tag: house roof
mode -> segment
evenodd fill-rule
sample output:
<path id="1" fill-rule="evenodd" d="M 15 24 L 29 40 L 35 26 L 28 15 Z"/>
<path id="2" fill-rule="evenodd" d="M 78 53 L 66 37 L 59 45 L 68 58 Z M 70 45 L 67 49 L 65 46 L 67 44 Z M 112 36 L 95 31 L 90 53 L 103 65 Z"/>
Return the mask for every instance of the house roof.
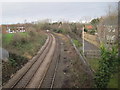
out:
<path id="1" fill-rule="evenodd" d="M 87 29 L 93 29 L 93 26 L 91 25 L 86 26 Z"/>

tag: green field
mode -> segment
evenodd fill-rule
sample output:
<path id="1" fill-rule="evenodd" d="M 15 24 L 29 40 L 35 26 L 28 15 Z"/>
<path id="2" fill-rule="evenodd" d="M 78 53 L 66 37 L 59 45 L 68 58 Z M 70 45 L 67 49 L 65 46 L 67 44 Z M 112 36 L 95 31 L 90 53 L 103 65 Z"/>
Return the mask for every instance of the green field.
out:
<path id="1" fill-rule="evenodd" d="M 12 41 L 13 37 L 15 34 L 16 33 L 9 33 L 5 34 L 2 34 L 2 41 L 3 45 L 7 45 L 8 44 Z M 18 33 L 21 35 L 27 35 L 27 33 Z"/>
<path id="2" fill-rule="evenodd" d="M 2 39 L 3 43 L 9 44 L 12 39 L 12 37 L 15 35 L 11 33 L 12 34 L 4 34 L 2 35 Z"/>

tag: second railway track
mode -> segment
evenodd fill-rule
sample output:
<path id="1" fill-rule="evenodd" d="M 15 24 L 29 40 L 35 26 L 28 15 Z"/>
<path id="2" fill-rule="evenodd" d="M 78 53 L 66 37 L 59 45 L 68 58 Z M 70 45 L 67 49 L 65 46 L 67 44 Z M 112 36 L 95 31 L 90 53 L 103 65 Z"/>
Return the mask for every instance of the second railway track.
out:
<path id="1" fill-rule="evenodd" d="M 49 67 L 53 57 L 55 51 L 56 45 L 56 41 L 55 37 L 51 34 L 48 34 L 48 38 L 45 43 L 41 49 L 33 59 L 29 61 L 26 65 L 15 74 L 13 78 L 8 81 L 9 82 L 2 87 L 5 88 L 9 88 L 13 89 L 16 88 L 38 88 L 40 87 L 43 80 Z"/>

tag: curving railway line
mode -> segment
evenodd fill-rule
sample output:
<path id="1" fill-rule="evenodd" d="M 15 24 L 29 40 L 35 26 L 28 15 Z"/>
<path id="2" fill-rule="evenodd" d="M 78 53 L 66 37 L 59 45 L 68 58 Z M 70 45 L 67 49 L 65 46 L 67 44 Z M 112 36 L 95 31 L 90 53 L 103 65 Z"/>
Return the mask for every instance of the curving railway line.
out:
<path id="1" fill-rule="evenodd" d="M 11 89 L 18 88 L 40 88 L 48 70 L 52 61 L 53 57 L 55 53 L 56 45 L 57 47 L 57 42 L 55 38 L 52 34 L 48 33 L 48 37 L 45 43 L 41 49 L 37 54 L 37 55 L 30 60 L 26 65 L 15 74 L 13 78 L 8 81 L 8 83 L 7 83 L 2 87 L 5 88 L 13 88 Z M 52 84 L 53 86 L 54 80 L 54 79 L 53 77 Z M 55 73 L 54 76 L 55 78 Z M 52 89 L 52 86 L 51 87 Z"/>

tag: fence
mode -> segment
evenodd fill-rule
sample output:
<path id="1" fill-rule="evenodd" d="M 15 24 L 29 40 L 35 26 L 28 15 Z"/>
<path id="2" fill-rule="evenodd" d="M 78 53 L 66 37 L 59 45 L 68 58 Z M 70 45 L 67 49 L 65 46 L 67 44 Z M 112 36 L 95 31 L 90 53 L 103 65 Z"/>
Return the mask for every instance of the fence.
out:
<path id="1" fill-rule="evenodd" d="M 88 58 L 100 58 L 100 50 L 85 50 L 85 57 Z"/>

